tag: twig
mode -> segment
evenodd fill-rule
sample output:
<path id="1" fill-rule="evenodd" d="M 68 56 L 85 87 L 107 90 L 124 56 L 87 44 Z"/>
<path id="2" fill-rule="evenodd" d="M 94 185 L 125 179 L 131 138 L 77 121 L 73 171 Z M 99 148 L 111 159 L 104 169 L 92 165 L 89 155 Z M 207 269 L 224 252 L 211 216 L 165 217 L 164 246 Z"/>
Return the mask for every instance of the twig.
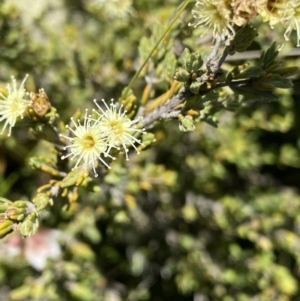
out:
<path id="1" fill-rule="evenodd" d="M 204 77 L 208 77 L 203 80 L 203 78 L 201 78 L 203 82 L 210 78 L 216 78 L 222 65 L 226 59 L 231 49 L 231 46 L 229 45 L 226 46 L 221 56 L 217 59 L 218 50 L 219 50 L 222 39 L 222 37 L 217 37 L 216 40 L 215 45 L 212 52 L 207 58 L 205 63 L 208 71 L 206 74 L 202 75 Z"/>
<path id="2" fill-rule="evenodd" d="M 181 103 L 185 101 L 188 97 L 192 95 L 192 93 L 184 87 L 182 87 L 179 91 L 177 95 L 175 95 L 170 98 L 162 105 L 157 107 L 150 113 L 141 120 L 141 124 L 142 123 L 144 127 L 149 127 L 150 124 L 154 121 L 161 118 L 171 118 L 170 116 L 174 114 L 171 114 L 172 110 Z M 172 116 L 173 118 L 176 116 Z"/>
<path id="3" fill-rule="evenodd" d="M 175 118 L 180 114 L 180 110 L 173 111 L 178 105 L 186 101 L 190 97 L 194 95 L 186 85 L 179 90 L 178 94 L 173 96 L 167 100 L 164 104 L 155 108 L 154 110 L 147 114 L 144 107 L 140 107 L 138 114 L 138 116 L 144 116 L 140 123 L 146 128 L 150 127 L 153 122 L 158 119 Z M 197 79 L 197 81 L 204 82 L 212 79 L 213 78 L 217 77 L 221 66 L 225 60 L 229 53 L 230 46 L 226 46 L 222 54 L 219 59 L 216 58 L 222 39 L 220 36 L 216 41 L 215 45 L 212 51 L 205 61 L 204 66 L 206 64 L 207 72 Z"/>

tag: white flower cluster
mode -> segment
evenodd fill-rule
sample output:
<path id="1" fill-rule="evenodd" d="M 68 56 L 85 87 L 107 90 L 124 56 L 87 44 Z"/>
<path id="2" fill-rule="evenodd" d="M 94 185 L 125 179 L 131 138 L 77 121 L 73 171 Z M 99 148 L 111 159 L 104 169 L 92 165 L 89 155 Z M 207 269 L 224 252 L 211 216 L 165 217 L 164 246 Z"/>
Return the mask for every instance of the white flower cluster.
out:
<path id="1" fill-rule="evenodd" d="M 27 93 L 24 87 L 25 82 L 28 76 L 26 75 L 18 89 L 17 86 L 16 79 L 12 76 L 12 85 L 8 84 L 7 87 L 7 91 L 0 92 L 0 122 L 4 121 L 4 124 L 2 128 L 1 135 L 2 135 L 8 126 L 8 136 L 11 136 L 11 131 L 18 119 L 19 118 L 23 118 L 27 108 L 31 105 L 31 101 L 26 99 Z"/>
<path id="2" fill-rule="evenodd" d="M 71 143 L 64 148 L 70 152 L 68 154 L 62 157 L 62 159 L 70 157 L 77 160 L 74 168 L 81 166 L 88 170 L 93 169 L 95 176 L 97 176 L 96 169 L 99 161 L 108 168 L 110 168 L 103 158 L 108 157 L 115 160 L 115 158 L 109 154 L 115 148 L 118 152 L 123 148 L 128 161 L 128 146 L 132 146 L 139 153 L 138 149 L 136 148 L 135 144 L 141 144 L 141 140 L 137 139 L 136 136 L 143 133 L 144 129 L 134 126 L 139 122 L 139 118 L 132 120 L 127 117 L 125 110 L 122 110 L 122 106 L 117 107 L 112 98 L 110 105 L 109 105 L 102 99 L 105 109 L 104 109 L 94 100 L 98 110 L 94 110 L 96 118 L 89 115 L 87 109 L 82 123 L 79 119 L 76 123 L 72 117 L 71 119 L 74 129 L 69 126 L 65 126 L 72 132 L 73 137 L 61 134 L 59 135 L 67 140 Z"/>
<path id="3" fill-rule="evenodd" d="M 194 8 L 192 11 L 193 18 L 195 19 L 195 23 L 189 23 L 189 26 L 202 27 L 206 28 L 206 32 L 209 29 L 213 29 L 213 37 L 215 38 L 218 36 L 225 36 L 229 38 L 233 38 L 235 31 L 230 19 L 231 15 L 230 5 L 228 5 L 228 0 L 197 0 Z"/>
<path id="4" fill-rule="evenodd" d="M 196 0 L 194 8 L 192 11 L 194 22 L 189 24 L 191 26 L 198 27 L 202 27 L 213 30 L 213 37 L 224 36 L 230 39 L 234 37 L 235 33 L 234 25 L 242 26 L 248 22 L 248 20 L 258 15 L 262 18 L 264 22 L 269 22 L 272 29 L 277 24 L 281 24 L 286 29 L 284 35 L 285 40 L 289 40 L 291 33 L 295 30 L 297 34 L 297 47 L 300 47 L 300 0 Z"/>
<path id="5" fill-rule="evenodd" d="M 300 1 L 298 0 L 256 0 L 257 9 L 258 13 L 262 17 L 264 22 L 268 21 L 272 29 L 278 23 L 283 25 L 286 29 L 284 36 L 285 40 L 289 40 L 289 38 L 293 30 L 296 30 L 297 34 L 297 47 L 300 47 Z"/>
<path id="6" fill-rule="evenodd" d="M 66 135 L 60 134 L 60 136 L 66 139 L 69 143 L 64 149 L 69 153 L 61 158 L 64 159 L 70 157 L 77 160 L 74 168 L 81 166 L 87 170 L 93 169 L 95 176 L 97 176 L 96 170 L 99 161 L 108 168 L 110 168 L 108 163 L 103 158 L 116 159 L 110 154 L 113 149 L 117 151 L 123 150 L 128 161 L 128 147 L 131 146 L 139 153 L 136 144 L 143 143 L 136 136 L 144 133 L 144 129 L 136 125 L 140 120 L 140 118 L 132 120 L 126 115 L 126 111 L 122 107 L 115 104 L 112 99 L 109 106 L 102 98 L 104 109 L 94 100 L 98 110 L 93 110 L 94 116 L 90 115 L 86 112 L 82 123 L 79 119 L 77 122 L 72 118 L 70 119 L 74 127 L 66 126 L 70 131 L 73 137 Z M 18 119 L 22 119 L 30 106 L 32 106 L 32 101 L 25 98 L 30 98 L 29 93 L 25 90 L 24 85 L 28 76 L 27 74 L 18 88 L 16 79 L 12 76 L 12 84 L 8 84 L 6 89 L 0 89 L 0 122 L 5 121 L 0 134 L 2 134 L 8 127 L 8 136 L 11 136 L 11 131 Z"/>

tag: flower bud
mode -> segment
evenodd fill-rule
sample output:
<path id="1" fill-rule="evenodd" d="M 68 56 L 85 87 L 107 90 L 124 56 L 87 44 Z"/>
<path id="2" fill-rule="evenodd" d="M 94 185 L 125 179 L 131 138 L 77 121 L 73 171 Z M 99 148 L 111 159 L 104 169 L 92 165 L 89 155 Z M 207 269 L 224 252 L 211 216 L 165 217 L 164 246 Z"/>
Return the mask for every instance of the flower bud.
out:
<path id="1" fill-rule="evenodd" d="M 186 69 L 180 68 L 175 72 L 174 79 L 177 80 L 179 82 L 185 82 L 189 80 L 190 78 L 190 74 Z"/>

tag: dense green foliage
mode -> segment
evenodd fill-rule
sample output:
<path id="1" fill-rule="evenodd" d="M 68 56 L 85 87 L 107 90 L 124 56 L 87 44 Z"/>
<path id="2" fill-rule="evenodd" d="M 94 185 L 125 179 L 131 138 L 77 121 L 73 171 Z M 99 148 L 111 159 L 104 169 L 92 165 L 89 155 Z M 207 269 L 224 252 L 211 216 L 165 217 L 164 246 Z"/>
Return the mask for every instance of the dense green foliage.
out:
<path id="1" fill-rule="evenodd" d="M 110 171 L 101 170 L 98 178 L 87 177 L 79 187 L 66 181 L 61 187 L 52 186 L 52 202 L 40 217 L 40 227 L 36 235 L 22 239 L 17 231 L 0 241 L 0 300 L 82 301 L 195 300 L 241 300 L 299 300 L 300 269 L 300 197 L 299 190 L 300 166 L 299 79 L 293 78 L 294 89 L 259 92 L 261 88 L 242 91 L 243 87 L 237 80 L 247 78 L 261 83 L 268 73 L 259 59 L 249 61 L 246 54 L 238 61 L 225 61 L 220 79 L 234 82 L 231 90 L 211 91 L 199 101 L 192 98 L 185 111 L 198 109 L 203 113 L 195 120 L 193 132 L 183 121 L 179 129 L 178 120 L 157 121 L 147 129 L 147 135 L 154 134 L 155 138 L 139 155 L 131 151 L 127 162 L 124 155 L 112 162 Z M 72 115 L 79 119 L 79 112 L 93 107 L 92 99 L 119 99 L 123 91 L 165 30 L 181 1 L 170 0 L 160 1 L 136 0 L 132 1 L 105 1 L 70 1 L 46 1 L 41 7 L 33 3 L 45 1 L 28 1 L 33 8 L 12 4 L 19 1 L 0 0 L 0 73 L 1 87 L 5 87 L 11 74 L 20 79 L 29 74 L 26 85 L 31 92 L 43 87 L 60 117 L 59 128 L 62 132 Z M 26 118 L 15 125 L 12 137 L 0 136 L 0 197 L 12 200 L 30 200 L 53 179 L 62 180 L 58 175 L 52 177 L 49 169 L 57 151 L 55 145 L 42 139 L 51 140 L 45 124 Z M 171 88 L 176 68 L 188 69 L 182 55 L 185 47 L 204 56 L 211 52 L 211 42 L 204 39 L 199 42 L 201 30 L 188 27 L 192 5 L 188 5 L 162 43 L 158 47 L 132 87 L 138 105 L 150 99 L 156 101 Z M 258 35 L 247 50 L 267 50 L 276 39 L 282 42 L 280 35 L 255 21 L 253 26 L 259 28 L 258 33 L 273 33 Z M 35 259 L 46 248 L 51 256 L 45 264 L 35 264 Z M 288 88 L 290 81 L 274 77 L 275 87 Z M 283 59 L 288 67 L 298 65 L 299 58 L 295 56 Z M 245 63 L 251 64 L 236 70 Z M 286 43 L 286 50 L 293 44 Z"/>

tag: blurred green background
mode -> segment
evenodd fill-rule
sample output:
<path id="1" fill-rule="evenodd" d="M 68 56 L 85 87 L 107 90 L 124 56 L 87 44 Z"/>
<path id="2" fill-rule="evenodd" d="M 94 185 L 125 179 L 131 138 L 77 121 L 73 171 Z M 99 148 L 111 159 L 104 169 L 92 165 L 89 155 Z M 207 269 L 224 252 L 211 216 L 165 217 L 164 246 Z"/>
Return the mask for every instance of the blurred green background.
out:
<path id="1" fill-rule="evenodd" d="M 31 238 L 22 239 L 17 232 L 0 241 L 0 300 L 60 300 L 64 301 L 175 300 L 207 301 L 211 300 L 240 301 L 300 300 L 300 198 L 299 194 L 300 166 L 299 79 L 294 79 L 294 91 L 281 91 L 281 100 L 277 103 L 252 103 L 236 112 L 223 112 L 219 114 L 219 125 L 217 129 L 205 123 L 198 123 L 195 131 L 188 133 L 179 132 L 177 121 L 162 121 L 149 131 L 154 132 L 157 142 L 139 155 L 132 152 L 128 163 L 122 157 L 113 163 L 110 172 L 99 177 L 96 181 L 72 191 L 80 197 L 67 207 L 61 195 L 54 199 L 54 205 L 43 215 L 39 232 Z M 113 0 L 109 1 L 95 0 L 54 0 L 40 1 L 0 0 L 0 83 L 3 88 L 13 75 L 21 79 L 28 73 L 27 89 L 37 91 L 42 86 L 65 123 L 79 109 L 91 108 L 93 98 L 117 99 L 140 65 L 139 42 L 146 37 L 156 39 L 154 27 L 165 27 L 181 1 L 175 0 Z M 31 169 L 28 163 L 30 157 L 36 155 L 50 156 L 51 145 L 33 138 L 24 119 L 14 128 L 12 137 L 0 136 L 0 196 L 13 200 L 30 199 L 38 187 L 48 182 L 50 178 L 47 174 Z M 190 5 L 168 37 L 168 51 L 178 58 L 184 44 L 201 53 L 210 51 L 209 41 L 200 40 L 197 32 L 186 26 L 191 18 Z M 258 21 L 256 25 L 260 34 L 251 49 L 255 50 L 266 49 L 274 40 L 283 41 L 282 32 L 272 31 Z M 155 97 L 169 89 L 171 78 L 154 84 L 151 96 Z M 138 99 L 142 96 L 149 74 L 140 78 L 134 84 L 134 92 Z M 288 65 L 295 66 L 300 62 L 296 55 L 287 58 Z M 226 63 L 225 68 L 248 61 L 246 56 L 240 60 Z M 286 43 L 283 53 L 294 45 Z"/>

